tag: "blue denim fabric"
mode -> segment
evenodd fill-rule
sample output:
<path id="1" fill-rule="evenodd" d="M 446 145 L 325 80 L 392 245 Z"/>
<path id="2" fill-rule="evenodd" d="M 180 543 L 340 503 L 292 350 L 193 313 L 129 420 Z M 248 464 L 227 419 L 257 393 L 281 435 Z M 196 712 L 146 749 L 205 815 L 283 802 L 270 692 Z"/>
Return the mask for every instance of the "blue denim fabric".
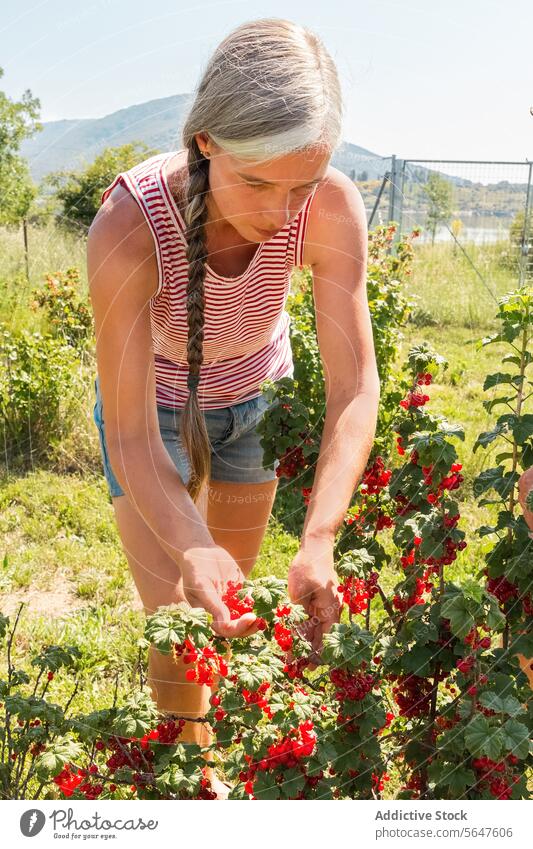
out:
<path id="1" fill-rule="evenodd" d="M 275 479 L 279 460 L 274 460 L 274 469 L 263 469 L 263 452 L 256 426 L 272 403 L 261 395 L 250 400 L 227 407 L 204 411 L 212 451 L 211 458 L 211 479 L 234 482 L 265 482 Z M 191 470 L 189 460 L 179 435 L 179 419 L 182 412 L 157 404 L 157 411 L 161 435 L 164 445 L 185 485 L 189 482 Z M 105 436 L 103 405 L 97 376 L 95 383 L 96 399 L 93 410 L 93 418 L 98 430 L 105 477 L 111 497 L 125 495 L 111 468 Z"/>

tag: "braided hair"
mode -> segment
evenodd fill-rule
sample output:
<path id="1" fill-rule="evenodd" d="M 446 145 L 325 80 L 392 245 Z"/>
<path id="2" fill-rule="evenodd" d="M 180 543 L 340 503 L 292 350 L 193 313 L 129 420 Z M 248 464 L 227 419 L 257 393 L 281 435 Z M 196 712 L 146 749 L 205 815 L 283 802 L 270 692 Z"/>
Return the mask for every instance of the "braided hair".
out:
<path id="1" fill-rule="evenodd" d="M 206 258 L 207 254 L 206 246 L 205 225 L 207 214 L 206 196 L 209 189 L 209 162 L 201 153 L 194 137 L 188 147 L 187 167 L 188 174 L 187 203 L 184 216 L 186 227 L 188 274 L 186 297 L 188 325 L 187 359 L 189 367 L 187 382 L 189 395 L 181 417 L 181 437 L 190 459 L 192 472 L 188 487 L 189 496 L 196 501 L 204 482 L 210 477 L 211 459 L 211 449 L 204 415 L 198 404 L 198 385 L 200 381 L 200 370 L 203 360 L 204 316 L 205 300 L 204 287 Z"/>
<path id="2" fill-rule="evenodd" d="M 188 321 L 187 359 L 189 370 L 187 383 L 189 394 L 180 421 L 180 436 L 190 459 L 191 476 L 186 489 L 195 502 L 211 471 L 211 448 L 204 415 L 199 406 L 198 391 L 203 360 L 204 316 L 205 299 L 204 288 L 207 259 L 206 225 L 209 184 L 209 159 L 202 154 L 196 140 L 198 134 L 207 133 L 217 148 L 244 161 L 262 163 L 285 153 L 309 150 L 321 144 L 331 152 L 340 145 L 342 98 L 336 66 L 319 37 L 307 28 L 288 20 L 276 18 L 262 18 L 241 24 L 219 44 L 204 71 L 182 129 L 183 146 L 187 151 L 187 184 L 185 212 L 188 270 L 186 301 Z"/>

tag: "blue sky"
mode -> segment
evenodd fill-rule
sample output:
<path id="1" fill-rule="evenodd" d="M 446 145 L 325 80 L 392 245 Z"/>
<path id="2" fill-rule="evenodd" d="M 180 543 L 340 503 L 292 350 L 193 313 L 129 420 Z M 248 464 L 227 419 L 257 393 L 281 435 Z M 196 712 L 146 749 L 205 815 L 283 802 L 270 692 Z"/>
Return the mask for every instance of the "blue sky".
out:
<path id="1" fill-rule="evenodd" d="M 99 117 L 129 105 L 191 90 L 213 49 L 232 29 L 244 21 L 267 16 L 289 18 L 317 31 L 338 65 L 346 108 L 343 138 L 385 156 L 394 153 L 402 157 L 521 160 L 533 158 L 533 63 L 531 55 L 533 4 L 530 0 L 415 0 L 294 0 L 282 2 L 245 0 L 156 0 L 86 0 L 83 4 L 65 0 L 2 0 L 0 64 L 4 71 L 0 86 L 12 98 L 19 99 L 26 88 L 41 100 L 42 120 Z"/>

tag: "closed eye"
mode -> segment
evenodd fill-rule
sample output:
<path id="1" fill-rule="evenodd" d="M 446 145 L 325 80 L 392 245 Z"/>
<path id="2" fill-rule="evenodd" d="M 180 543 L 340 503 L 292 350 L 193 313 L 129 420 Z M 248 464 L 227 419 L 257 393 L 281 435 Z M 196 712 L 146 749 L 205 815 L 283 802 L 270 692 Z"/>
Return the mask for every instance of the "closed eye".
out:
<path id="1" fill-rule="evenodd" d="M 309 184 L 305 186 L 300 186 L 295 190 L 309 190 L 320 183 L 322 181 L 317 181 L 317 182 Z M 246 182 L 246 185 L 256 188 L 262 188 L 271 184 L 259 183 L 254 183 Z"/>

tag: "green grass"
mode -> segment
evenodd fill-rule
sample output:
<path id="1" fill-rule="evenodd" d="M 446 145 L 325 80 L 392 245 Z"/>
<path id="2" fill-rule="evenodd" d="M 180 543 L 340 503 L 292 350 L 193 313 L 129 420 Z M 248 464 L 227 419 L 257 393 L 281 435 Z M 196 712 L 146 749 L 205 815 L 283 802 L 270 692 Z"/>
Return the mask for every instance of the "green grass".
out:
<path id="1" fill-rule="evenodd" d="M 435 322 L 441 327 L 452 328 L 454 333 L 460 328 L 474 329 L 494 327 L 494 318 L 498 298 L 504 293 L 519 286 L 516 265 L 506 261 L 507 244 L 481 245 L 467 244 L 464 253 L 459 248 L 455 254 L 451 245 L 440 243 L 415 245 L 415 256 L 412 275 L 405 291 L 416 305 L 413 319 L 423 325 L 429 325 Z"/>

